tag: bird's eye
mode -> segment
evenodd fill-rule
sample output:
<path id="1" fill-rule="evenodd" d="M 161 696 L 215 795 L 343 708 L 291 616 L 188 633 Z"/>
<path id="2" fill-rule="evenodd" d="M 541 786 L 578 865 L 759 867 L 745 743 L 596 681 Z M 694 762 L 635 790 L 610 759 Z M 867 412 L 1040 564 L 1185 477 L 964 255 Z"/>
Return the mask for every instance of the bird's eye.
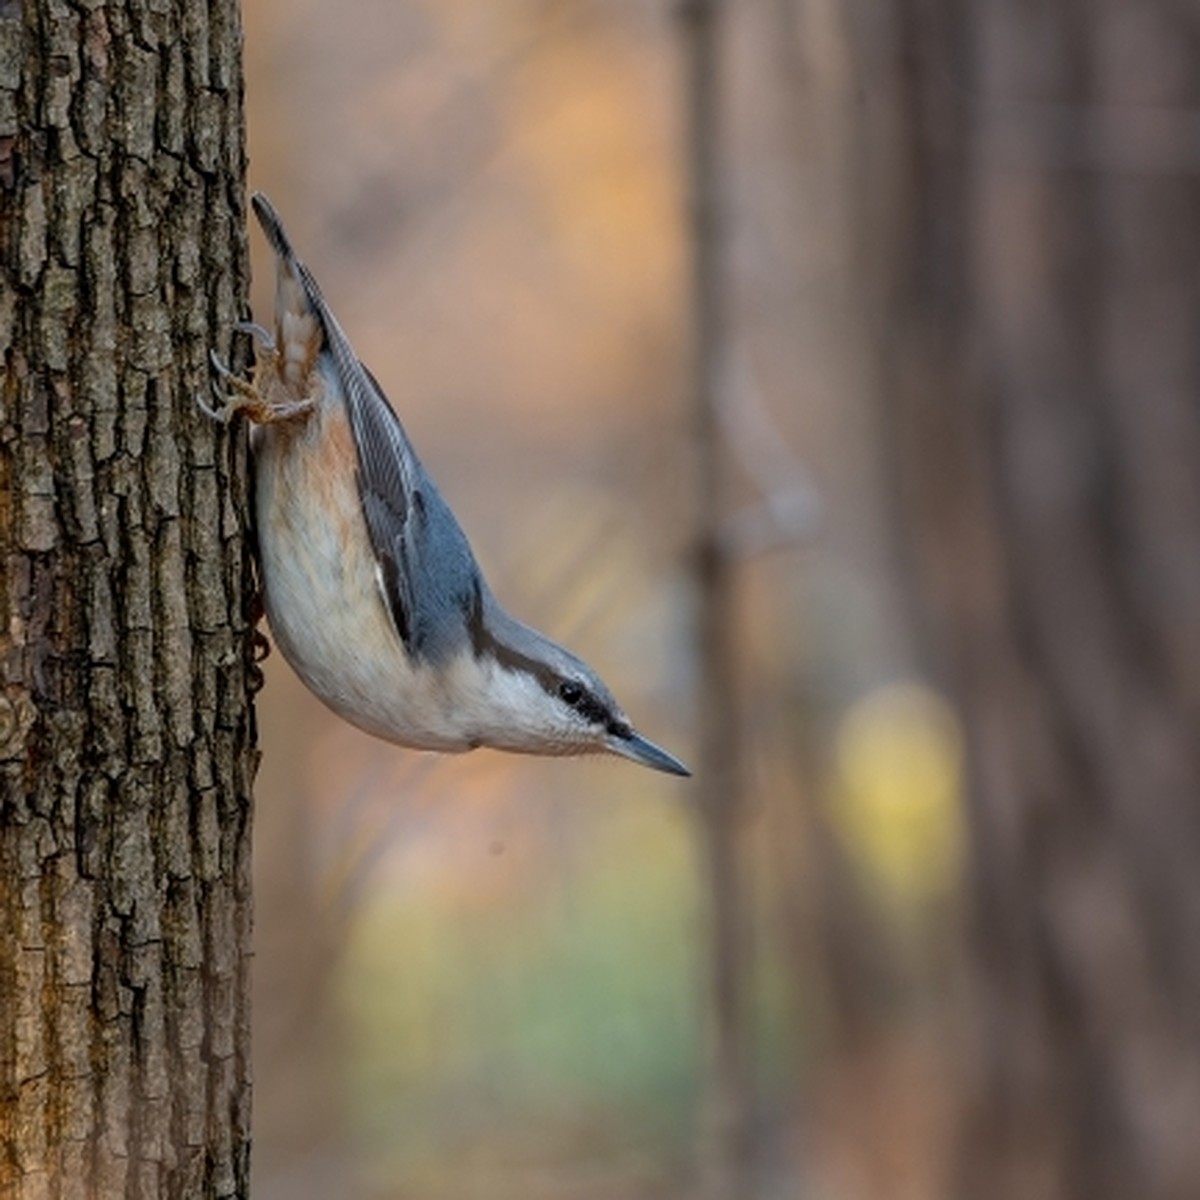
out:
<path id="1" fill-rule="evenodd" d="M 559 685 L 558 694 L 565 703 L 572 706 L 579 704 L 584 695 L 584 690 L 581 685 L 573 681 L 568 680 Z"/>

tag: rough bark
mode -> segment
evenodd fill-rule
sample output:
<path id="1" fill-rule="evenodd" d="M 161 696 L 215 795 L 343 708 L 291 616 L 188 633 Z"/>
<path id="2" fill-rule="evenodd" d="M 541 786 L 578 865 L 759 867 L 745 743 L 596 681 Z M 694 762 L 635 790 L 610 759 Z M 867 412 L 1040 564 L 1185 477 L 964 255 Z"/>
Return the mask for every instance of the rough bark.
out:
<path id="1" fill-rule="evenodd" d="M 228 350 L 231 324 L 243 312 L 248 270 L 244 239 L 241 35 L 236 0 L 102 3 L 0 0 L 0 658 L 0 1198 L 245 1196 L 249 1147 L 248 964 L 250 913 L 250 791 L 255 759 L 249 671 L 243 451 L 196 413 L 193 396 L 207 386 L 209 346 Z"/>
<path id="2" fill-rule="evenodd" d="M 1100 0 L 1006 4 L 951 0 L 905 4 L 912 222 L 900 301 L 901 429 L 919 545 L 971 744 L 973 958 L 980 1028 L 959 1195 L 984 1200 L 1179 1200 L 1200 1195 L 1200 665 L 1200 405 L 1200 275 L 1200 193 L 1194 111 L 1200 67 L 1200 30 L 1190 6 Z"/>

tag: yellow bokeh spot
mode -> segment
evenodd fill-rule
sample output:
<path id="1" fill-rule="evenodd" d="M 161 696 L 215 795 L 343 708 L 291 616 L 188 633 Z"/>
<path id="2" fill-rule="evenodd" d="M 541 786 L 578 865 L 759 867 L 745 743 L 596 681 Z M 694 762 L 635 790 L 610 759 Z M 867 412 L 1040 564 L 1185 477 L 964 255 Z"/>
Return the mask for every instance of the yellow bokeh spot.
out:
<path id="1" fill-rule="evenodd" d="M 832 818 L 853 857 L 874 881 L 897 899 L 915 904 L 943 894 L 952 887 L 959 867 L 962 841 L 961 805 L 963 748 L 960 725 L 952 709 L 934 690 L 907 681 L 877 689 L 855 704 L 843 719 L 836 738 L 836 774 Z"/>

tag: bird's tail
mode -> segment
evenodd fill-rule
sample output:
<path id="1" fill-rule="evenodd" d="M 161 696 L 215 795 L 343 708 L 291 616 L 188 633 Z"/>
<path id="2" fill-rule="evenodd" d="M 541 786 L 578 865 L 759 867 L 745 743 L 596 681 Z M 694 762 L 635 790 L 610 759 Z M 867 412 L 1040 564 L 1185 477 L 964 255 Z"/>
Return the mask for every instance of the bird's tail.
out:
<path id="1" fill-rule="evenodd" d="M 268 199 L 260 193 L 254 193 L 251 202 L 257 219 L 276 255 L 277 267 L 275 308 L 277 367 L 280 379 L 298 399 L 306 397 L 310 391 L 311 374 L 324 341 L 322 314 L 324 306 L 310 274 L 294 252 L 281 220 Z"/>
<path id="2" fill-rule="evenodd" d="M 251 197 L 251 204 L 262 229 L 279 258 L 293 265 L 298 261 L 280 218 L 274 207 L 266 196 L 260 192 L 254 192 Z"/>

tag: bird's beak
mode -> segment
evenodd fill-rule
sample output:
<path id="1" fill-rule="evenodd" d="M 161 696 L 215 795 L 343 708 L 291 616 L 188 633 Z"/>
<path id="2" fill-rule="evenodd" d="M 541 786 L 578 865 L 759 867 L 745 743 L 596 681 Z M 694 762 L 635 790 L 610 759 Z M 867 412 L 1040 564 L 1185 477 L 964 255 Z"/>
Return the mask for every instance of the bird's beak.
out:
<path id="1" fill-rule="evenodd" d="M 609 750 L 634 762 L 652 769 L 679 776 L 690 776 L 691 772 L 684 764 L 661 748 L 635 732 L 631 732 L 625 737 L 610 736 L 606 743 Z"/>

